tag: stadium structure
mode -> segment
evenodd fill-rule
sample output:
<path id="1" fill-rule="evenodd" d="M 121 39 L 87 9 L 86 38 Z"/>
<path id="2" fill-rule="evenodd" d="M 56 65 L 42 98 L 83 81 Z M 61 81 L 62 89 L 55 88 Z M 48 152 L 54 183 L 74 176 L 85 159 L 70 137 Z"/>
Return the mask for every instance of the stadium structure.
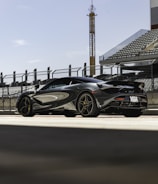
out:
<path id="1" fill-rule="evenodd" d="M 141 81 L 145 83 L 145 89 L 148 94 L 149 105 L 154 106 L 158 106 L 158 0 L 150 0 L 151 12 L 151 30 L 140 30 L 118 45 L 98 58 L 100 65 L 104 66 L 109 65 L 117 66 L 118 69 L 112 75 L 107 73 L 105 73 L 100 76 L 99 77 L 105 80 L 110 78 L 114 78 L 124 80 Z"/>

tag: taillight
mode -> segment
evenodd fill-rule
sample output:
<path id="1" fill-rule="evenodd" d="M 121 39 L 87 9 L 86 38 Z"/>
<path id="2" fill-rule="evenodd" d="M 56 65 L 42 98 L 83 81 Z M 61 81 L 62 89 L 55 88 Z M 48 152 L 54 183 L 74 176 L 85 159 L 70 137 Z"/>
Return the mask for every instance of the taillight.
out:
<path id="1" fill-rule="evenodd" d="M 116 97 L 115 100 L 118 101 L 124 101 L 125 98 L 123 97 Z"/>

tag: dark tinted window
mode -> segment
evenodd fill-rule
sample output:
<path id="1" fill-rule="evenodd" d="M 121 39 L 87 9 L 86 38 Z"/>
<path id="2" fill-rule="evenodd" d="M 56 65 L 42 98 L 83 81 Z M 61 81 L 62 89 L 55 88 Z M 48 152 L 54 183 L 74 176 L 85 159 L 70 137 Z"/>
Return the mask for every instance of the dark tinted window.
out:
<path id="1" fill-rule="evenodd" d="M 71 83 L 70 79 L 65 78 L 61 79 L 57 79 L 54 81 L 48 84 L 40 90 L 50 90 L 56 88 L 62 87 L 68 85 L 69 85 L 70 81 Z"/>
<path id="2" fill-rule="evenodd" d="M 86 77 L 78 77 L 73 79 L 79 82 L 86 82 L 86 83 L 90 82 L 95 83 L 102 82 L 104 81 L 100 80 L 94 78 Z"/>

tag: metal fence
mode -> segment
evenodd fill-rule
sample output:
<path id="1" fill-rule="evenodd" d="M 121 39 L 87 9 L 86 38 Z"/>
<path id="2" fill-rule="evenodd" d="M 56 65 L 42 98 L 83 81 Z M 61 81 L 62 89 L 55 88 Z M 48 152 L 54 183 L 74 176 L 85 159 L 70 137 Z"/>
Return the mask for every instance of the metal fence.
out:
<path id="1" fill-rule="evenodd" d="M 46 71 L 39 71 L 36 69 L 33 70 L 33 72 L 28 72 L 27 70 L 23 73 L 16 73 L 14 70 L 13 74 L 6 75 L 0 74 L 0 110 L 9 110 L 11 111 L 16 109 L 15 106 L 17 97 L 23 92 L 26 91 L 31 90 L 33 89 L 35 84 L 38 84 L 43 85 L 55 78 L 57 78 L 67 76 L 90 76 L 90 66 L 86 66 L 86 62 L 83 68 L 81 67 L 74 67 L 74 68 L 70 65 L 66 69 L 51 70 L 49 66 Z M 140 81 L 145 83 L 145 89 L 147 92 L 150 91 L 158 90 L 158 77 L 155 77 L 151 70 L 146 71 L 138 73 L 138 71 L 130 70 L 130 72 L 125 70 L 121 70 L 121 65 L 116 65 L 112 64 L 114 65 L 103 65 L 105 66 L 97 65 L 95 67 L 95 76 L 92 77 L 97 77 L 104 80 L 112 80 L 110 79 L 119 80 L 127 80 Z"/>

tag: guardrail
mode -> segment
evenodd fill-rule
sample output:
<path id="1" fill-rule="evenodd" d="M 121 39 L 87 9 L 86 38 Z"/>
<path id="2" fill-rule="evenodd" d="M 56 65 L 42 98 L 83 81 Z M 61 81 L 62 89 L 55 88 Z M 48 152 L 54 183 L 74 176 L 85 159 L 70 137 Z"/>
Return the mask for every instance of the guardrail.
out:
<path id="1" fill-rule="evenodd" d="M 0 87 L 12 86 L 28 86 L 32 84 L 36 84 L 42 82 L 46 82 L 50 80 L 50 79 L 67 76 L 90 76 L 90 66 L 87 66 L 85 62 L 83 69 L 82 67 L 73 67 L 70 65 L 69 64 L 68 68 L 62 69 L 51 70 L 49 66 L 46 71 L 39 71 L 36 69 L 33 70 L 33 72 L 28 72 L 26 69 L 24 73 L 16 73 L 16 71 L 12 72 L 14 73 L 12 74 L 3 75 L 3 73 L 0 73 Z M 107 75 L 119 74 L 119 66 L 117 65 L 106 65 L 104 66 L 100 65 L 96 65 L 95 68 L 96 74 L 94 75 L 109 74 Z M 22 89 L 21 89 L 22 91 L 24 90 Z"/>

